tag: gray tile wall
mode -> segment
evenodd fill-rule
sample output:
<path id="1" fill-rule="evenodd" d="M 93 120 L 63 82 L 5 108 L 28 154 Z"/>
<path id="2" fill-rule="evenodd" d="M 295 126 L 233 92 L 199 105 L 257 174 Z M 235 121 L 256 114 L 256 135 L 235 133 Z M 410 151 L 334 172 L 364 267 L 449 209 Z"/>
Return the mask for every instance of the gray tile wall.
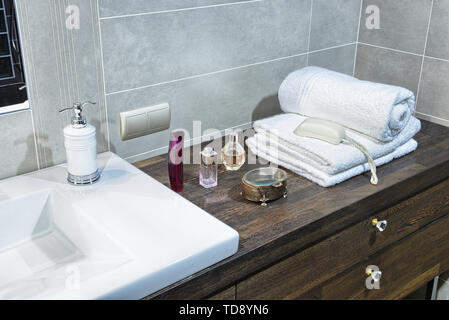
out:
<path id="1" fill-rule="evenodd" d="M 119 112 L 169 101 L 172 112 L 172 129 L 180 127 L 191 128 L 194 120 L 202 120 L 202 129 L 213 128 L 221 130 L 231 127 L 246 127 L 254 120 L 280 112 L 277 100 L 277 90 L 284 77 L 290 72 L 307 65 L 319 65 L 353 75 L 361 0 L 153 0 L 128 0 L 125 6 L 123 0 L 17 0 L 18 12 L 27 72 L 31 111 L 0 116 L 0 122 L 8 124 L 7 135 L 1 136 L 0 177 L 5 177 L 65 162 L 62 129 L 69 121 L 69 114 L 61 115 L 57 112 L 60 106 L 66 106 L 75 100 L 92 99 L 98 101 L 98 105 L 88 111 L 88 118 L 97 128 L 98 152 L 111 150 L 132 161 L 165 152 L 168 140 L 168 130 L 125 142 L 119 141 Z M 78 5 L 81 11 L 81 29 L 69 31 L 65 27 L 65 7 L 70 4 Z"/>
<path id="2" fill-rule="evenodd" d="M 62 131 L 71 116 L 58 114 L 59 107 L 68 105 L 75 100 L 94 99 L 100 104 L 88 111 L 88 116 L 98 131 L 98 152 L 112 150 L 132 161 L 164 152 L 167 144 L 168 131 L 125 142 L 119 140 L 118 114 L 123 111 L 167 101 L 172 106 L 172 127 L 191 127 L 193 120 L 201 120 L 204 126 L 222 130 L 229 127 L 246 126 L 255 119 L 279 112 L 276 96 L 278 86 L 287 73 L 306 65 L 318 65 L 370 80 L 406 86 L 418 94 L 417 115 L 442 124 L 449 124 L 448 90 L 449 76 L 449 0 L 255 0 L 251 1 L 225 0 L 133 0 L 125 6 L 121 0 L 17 0 L 18 9 L 32 110 L 14 114 L 0 115 L 0 120 L 8 130 L 0 139 L 2 147 L 0 178 L 6 177 L 65 162 Z M 78 5 L 81 10 L 81 30 L 68 31 L 65 27 L 65 8 L 69 3 Z M 365 26 L 367 5 L 378 5 L 381 15 L 381 30 L 368 30 Z"/>
<path id="3" fill-rule="evenodd" d="M 106 94 L 157 84 L 203 74 L 242 66 L 250 64 L 307 52 L 310 15 L 310 0 L 273 0 L 260 2 L 241 3 L 225 6 L 201 8 L 192 10 L 143 15 L 101 20 L 106 89 Z M 125 65 L 122 59 L 126 59 Z"/>
<path id="4" fill-rule="evenodd" d="M 104 103 L 101 60 L 98 51 L 99 46 L 98 29 L 98 19 L 92 19 L 96 14 L 96 0 L 71 0 L 70 5 L 77 5 L 80 9 L 80 30 L 70 30 L 66 28 L 66 6 L 70 3 L 65 0 L 18 0 L 16 4 L 18 13 L 22 46 L 26 64 L 26 72 L 30 101 L 32 108 L 39 163 L 40 168 L 51 166 L 65 161 L 62 130 L 70 121 L 71 113 L 60 114 L 58 111 L 62 106 L 67 107 L 76 101 L 85 100 L 93 100 L 98 102 L 97 106 L 85 111 L 91 122 L 97 126 L 98 133 L 97 137 L 98 151 L 107 151 L 106 115 Z"/>
<path id="5" fill-rule="evenodd" d="M 313 0 L 313 6 L 311 32 L 310 50 L 316 50 L 341 45 L 347 43 L 352 43 L 357 41 L 358 28 L 353 28 L 359 24 L 361 1 L 359 0 Z"/>
<path id="6" fill-rule="evenodd" d="M 111 150 L 132 161 L 144 158 L 165 151 L 169 130 L 126 142 L 119 141 L 119 112 L 168 101 L 172 111 L 171 129 L 182 127 L 192 130 L 192 121 L 202 120 L 202 129 L 214 128 L 220 130 L 237 126 L 248 126 L 253 120 L 280 112 L 277 100 L 277 91 L 281 82 L 287 74 L 308 64 L 321 65 L 353 75 L 361 0 L 284 0 L 238 1 L 209 0 L 195 1 L 135 1 L 132 6 L 124 7 L 119 0 L 100 0 L 100 17 Z"/>
<path id="7" fill-rule="evenodd" d="M 65 28 L 66 8 L 69 4 L 69 0 L 16 0 L 16 4 L 23 52 L 26 66 L 26 74 L 31 111 L 0 115 L 0 122 L 9 124 L 7 135 L 0 136 L 0 143 L 2 147 L 0 158 L 0 178 L 11 176 L 65 162 L 65 153 L 62 130 L 70 121 L 71 113 L 59 114 L 58 110 L 63 106 L 70 106 L 73 102 L 87 99 L 97 101 L 97 106 L 85 111 L 91 123 L 97 127 L 97 148 L 99 152 L 108 151 L 108 139 L 102 65 L 99 34 L 97 5 L 96 0 L 70 0 L 70 4 L 80 6 L 80 29 L 71 31 Z M 27 141 L 26 148 L 24 143 L 18 146 L 17 141 Z M 25 157 L 30 160 L 23 161 Z"/>
<path id="8" fill-rule="evenodd" d="M 309 54 L 308 64 L 325 68 L 333 70 L 350 75 L 353 75 L 354 72 L 356 48 L 356 43 L 348 45 L 320 51 L 313 52 Z"/>
<path id="9" fill-rule="evenodd" d="M 355 75 L 363 79 L 404 86 L 414 91 L 417 96 L 417 110 L 416 115 L 424 119 L 449 126 L 449 106 L 448 102 L 449 74 L 449 0 L 363 0 L 358 43 Z M 376 5 L 380 10 L 380 30 L 366 28 L 366 8 L 370 5 Z"/>
<path id="10" fill-rule="evenodd" d="M 224 4 L 230 4 L 238 2 L 247 2 L 247 0 L 149 0 L 133 0 L 123 5 L 123 0 L 100 0 L 100 17 L 108 17 L 122 15 L 126 15 L 148 13 L 152 13 L 162 11 L 188 9 L 205 6 L 214 6 Z M 265 1 L 263 0 L 255 0 L 258 1 Z"/>
<path id="11" fill-rule="evenodd" d="M 2 135 L 0 137 L 0 144 L 1 148 L 0 153 L 0 179 L 15 175 L 24 173 L 38 169 L 37 155 L 31 116 L 31 112 L 28 110 L 19 112 L 12 113 L 7 116 L 0 116 L 0 127 L 2 131 Z"/>

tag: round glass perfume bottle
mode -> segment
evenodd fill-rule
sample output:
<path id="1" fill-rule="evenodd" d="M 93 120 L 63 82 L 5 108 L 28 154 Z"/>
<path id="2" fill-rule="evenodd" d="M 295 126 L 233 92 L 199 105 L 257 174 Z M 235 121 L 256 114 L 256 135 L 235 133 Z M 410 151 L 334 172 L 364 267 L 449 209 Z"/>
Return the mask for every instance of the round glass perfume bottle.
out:
<path id="1" fill-rule="evenodd" d="M 229 141 L 227 142 L 222 150 L 222 160 L 223 164 L 228 171 L 235 171 L 240 169 L 246 161 L 245 150 L 242 146 L 238 141 L 238 134 L 234 132 L 231 136 Z"/>

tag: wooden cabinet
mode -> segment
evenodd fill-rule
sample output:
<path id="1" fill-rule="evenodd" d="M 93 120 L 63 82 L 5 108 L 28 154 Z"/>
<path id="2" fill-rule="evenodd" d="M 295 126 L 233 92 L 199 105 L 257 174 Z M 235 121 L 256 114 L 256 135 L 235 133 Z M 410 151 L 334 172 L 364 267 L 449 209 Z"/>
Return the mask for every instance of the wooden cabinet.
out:
<path id="1" fill-rule="evenodd" d="M 240 195 L 242 176 L 248 171 L 265 165 L 261 163 L 244 165 L 240 170 L 230 172 L 219 169 L 219 186 L 206 190 L 198 185 L 198 165 L 187 163 L 184 167 L 184 191 L 181 195 L 237 231 L 240 235 L 239 248 L 236 254 L 212 266 L 146 297 L 150 299 L 247 299 L 268 298 L 273 299 L 400 298 L 437 275 L 449 269 L 446 259 L 449 255 L 449 249 L 446 244 L 448 236 L 444 230 L 448 228 L 446 217 L 449 213 L 449 128 L 422 121 L 422 130 L 414 137 L 420 145 L 415 152 L 378 168 L 380 182 L 376 187 L 369 184 L 370 174 L 360 175 L 331 188 L 323 188 L 287 170 L 289 190 L 288 198 L 272 202 L 266 207 L 244 200 Z M 167 154 L 136 165 L 159 181 L 168 185 L 167 164 Z M 383 271 L 380 290 L 365 291 L 366 267 L 370 265 L 377 265 Z M 387 222 L 386 228 L 382 233 L 373 224 L 373 219 Z"/>
<path id="2" fill-rule="evenodd" d="M 408 285 L 414 288 L 437 275 L 440 270 L 436 266 L 438 258 L 445 259 L 444 252 L 449 259 L 449 233 L 444 230 L 449 230 L 448 218 L 441 219 L 428 230 L 432 230 L 413 235 L 412 239 L 403 241 L 400 240 L 419 230 L 449 212 L 449 181 L 445 181 L 372 217 L 342 231 L 264 270 L 237 284 L 237 299 L 286 299 L 309 298 L 352 298 L 387 297 L 387 296 L 398 297 L 411 290 L 399 290 L 418 277 L 415 285 Z M 364 289 L 365 269 L 369 264 L 378 265 L 385 276 L 382 283 L 389 284 L 383 291 L 376 290 L 366 293 Z M 374 218 L 387 221 L 387 228 L 382 233 L 371 223 Z M 389 245 L 394 248 L 378 256 L 374 255 Z M 340 274 L 344 275 L 324 286 L 320 285 Z M 347 271 L 360 261 L 365 261 L 354 270 Z M 431 236 L 432 232 L 440 232 L 437 238 Z M 438 249 L 434 249 L 440 240 L 442 244 Z M 437 253 L 443 257 L 433 257 Z M 315 287 L 319 287 L 318 291 L 312 291 Z M 427 261 L 426 268 L 421 266 Z M 407 270 L 407 264 L 413 265 Z M 402 274 L 394 275 L 400 270 Z M 445 240 L 448 246 L 443 246 Z"/>
<path id="3" fill-rule="evenodd" d="M 321 285 L 300 298 L 337 299 L 398 299 L 403 298 L 428 282 L 441 273 L 449 268 L 449 215 L 433 223 L 429 226 L 381 252 L 365 259 L 339 276 Z M 365 283 L 367 278 L 366 269 L 372 265 L 377 266 L 382 273 L 378 289 L 367 289 Z M 369 278 L 371 284 L 375 283 Z"/>
<path id="4" fill-rule="evenodd" d="M 235 285 L 233 286 L 232 286 L 215 294 L 208 298 L 208 300 L 235 300 L 236 298 L 235 293 L 236 295 L 236 289 Z"/>

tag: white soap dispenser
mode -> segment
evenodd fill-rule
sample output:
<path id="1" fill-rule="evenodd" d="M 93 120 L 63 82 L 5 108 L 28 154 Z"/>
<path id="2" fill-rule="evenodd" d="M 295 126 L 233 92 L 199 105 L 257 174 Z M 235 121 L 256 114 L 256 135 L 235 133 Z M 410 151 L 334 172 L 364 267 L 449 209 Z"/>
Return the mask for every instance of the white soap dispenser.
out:
<path id="1" fill-rule="evenodd" d="M 71 121 L 71 125 L 64 128 L 65 145 L 68 165 L 68 174 L 67 181 L 72 184 L 77 185 L 81 185 L 92 184 L 100 178 L 100 174 L 97 165 L 96 140 L 96 128 L 88 123 L 82 113 L 83 106 L 90 104 L 95 105 L 96 103 L 87 101 L 82 103 L 74 103 L 72 107 L 60 110 L 59 112 L 63 112 L 69 110 L 74 110 L 74 115 Z"/>

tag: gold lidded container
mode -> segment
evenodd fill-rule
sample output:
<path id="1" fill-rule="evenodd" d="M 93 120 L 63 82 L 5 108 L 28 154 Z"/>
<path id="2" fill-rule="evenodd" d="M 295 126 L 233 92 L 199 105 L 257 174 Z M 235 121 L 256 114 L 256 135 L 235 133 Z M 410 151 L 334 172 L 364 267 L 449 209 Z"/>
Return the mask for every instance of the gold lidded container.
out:
<path id="1" fill-rule="evenodd" d="M 266 206 L 268 201 L 276 200 L 282 197 L 287 198 L 287 174 L 284 170 L 274 167 L 264 167 L 249 171 L 242 177 L 242 195 L 245 199 L 256 202 L 261 202 L 261 206 Z"/>

